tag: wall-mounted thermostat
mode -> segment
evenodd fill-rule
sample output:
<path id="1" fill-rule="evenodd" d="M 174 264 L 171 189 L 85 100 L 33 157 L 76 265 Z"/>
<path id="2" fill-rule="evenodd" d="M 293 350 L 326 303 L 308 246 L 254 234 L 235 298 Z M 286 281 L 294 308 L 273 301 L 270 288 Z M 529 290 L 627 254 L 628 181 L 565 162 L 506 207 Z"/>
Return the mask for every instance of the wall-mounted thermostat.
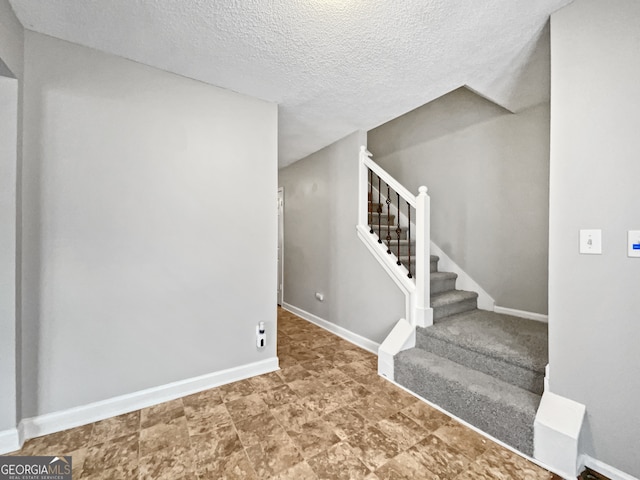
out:
<path id="1" fill-rule="evenodd" d="M 628 257 L 640 257 L 640 230 L 629 230 L 628 233 Z"/>

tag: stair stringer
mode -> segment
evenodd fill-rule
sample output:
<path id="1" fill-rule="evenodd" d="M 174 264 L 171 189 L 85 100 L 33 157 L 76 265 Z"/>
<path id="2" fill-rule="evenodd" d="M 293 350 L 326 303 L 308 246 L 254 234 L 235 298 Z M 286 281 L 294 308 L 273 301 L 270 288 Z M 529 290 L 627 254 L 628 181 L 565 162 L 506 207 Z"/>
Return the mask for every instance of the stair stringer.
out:
<path id="1" fill-rule="evenodd" d="M 405 317 L 400 319 L 378 348 L 378 373 L 390 380 L 394 381 L 394 356 L 401 351 L 415 347 L 416 339 L 415 303 L 416 291 L 415 283 L 407 277 L 408 270 L 403 266 L 398 266 L 395 262 L 395 256 L 387 254 L 386 245 L 377 242 L 377 236 L 373 236 L 367 227 L 357 224 L 356 229 L 359 238 L 396 284 L 405 296 Z"/>
<path id="2" fill-rule="evenodd" d="M 402 317 L 379 347 L 378 352 L 378 374 L 394 382 L 395 375 L 394 357 L 401 351 L 416 347 L 416 327 Z"/>
<path id="3" fill-rule="evenodd" d="M 439 247 L 431 240 L 430 242 L 431 254 L 439 257 L 439 270 L 442 271 L 456 273 L 458 276 L 456 282 L 456 287 L 461 290 L 473 291 L 478 293 L 478 308 L 484 310 L 495 311 L 495 301 L 493 297 Z M 407 214 L 402 211 L 399 211 L 393 202 L 390 206 L 389 214 L 399 216 L 400 224 L 403 228 L 409 225 Z M 379 192 L 377 188 L 373 185 L 372 190 L 372 197 L 380 199 L 380 203 L 385 204 L 387 199 L 383 192 Z M 411 221 L 411 228 L 414 232 L 416 228 L 415 223 Z M 407 269 L 402 269 L 405 274 Z"/>
<path id="4" fill-rule="evenodd" d="M 460 267 L 441 249 L 431 240 L 431 254 L 439 257 L 438 270 L 455 273 L 458 275 L 456 282 L 456 288 L 460 290 L 475 291 L 478 295 L 478 308 L 484 310 L 491 311 L 495 311 L 495 300 L 470 276 Z"/>
<path id="5" fill-rule="evenodd" d="M 408 270 L 403 266 L 396 265 L 394 256 L 387 253 L 385 244 L 377 243 L 377 235 L 374 239 L 368 228 L 362 225 L 357 225 L 356 229 L 358 236 L 377 261 L 378 261 L 405 296 L 405 316 L 413 325 L 413 314 L 414 300 L 416 289 L 415 283 L 407 277 Z"/>

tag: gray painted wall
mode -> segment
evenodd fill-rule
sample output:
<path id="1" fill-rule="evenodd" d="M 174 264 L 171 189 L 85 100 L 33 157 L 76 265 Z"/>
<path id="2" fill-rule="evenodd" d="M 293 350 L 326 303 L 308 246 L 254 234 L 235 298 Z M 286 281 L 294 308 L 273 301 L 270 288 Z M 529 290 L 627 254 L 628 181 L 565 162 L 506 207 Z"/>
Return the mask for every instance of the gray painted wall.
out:
<path id="1" fill-rule="evenodd" d="M 514 115 L 463 87 L 369 132 L 369 147 L 374 160 L 413 192 L 421 185 L 427 185 L 432 201 L 432 240 L 494 298 L 498 306 L 545 314 L 547 309 L 549 122 L 549 105 L 543 103 Z"/>
<path id="2" fill-rule="evenodd" d="M 23 27 L 15 15 L 11 6 L 8 0 L 0 0 L 0 58 L 17 78 L 21 78 L 23 70 L 24 32 Z"/>
<path id="3" fill-rule="evenodd" d="M 279 185 L 284 187 L 284 302 L 297 307 L 376 342 L 381 342 L 400 318 L 404 316 L 404 296 L 356 235 L 358 195 L 358 155 L 360 145 L 366 144 L 366 134 L 357 132 L 279 171 Z M 315 299 L 315 292 L 325 293 L 324 303 Z"/>
<path id="4" fill-rule="evenodd" d="M 14 77 L 22 78 L 23 60 L 24 31 L 7 0 L 0 0 L 0 386 L 0 432 L 16 427 L 19 412 L 17 411 L 19 395 L 17 387 L 19 326 L 19 314 L 16 303 L 19 291 L 16 287 L 16 282 L 18 255 L 17 244 L 18 226 L 16 217 L 18 208 L 17 195 L 17 179 L 19 175 L 20 135 L 18 128 L 19 120 L 19 83 Z"/>
<path id="5" fill-rule="evenodd" d="M 265 320 L 269 332 L 275 332 L 277 212 L 275 205 L 277 185 L 277 106 L 29 31 L 25 40 L 24 146 L 23 371 L 24 417 L 44 414 L 270 358 L 276 355 L 274 334 L 262 352 L 255 347 L 255 324 Z"/>
<path id="6" fill-rule="evenodd" d="M 638 409 L 640 394 L 640 294 L 640 258 L 627 258 L 626 243 L 627 229 L 640 229 L 640 138 L 638 131 L 640 123 L 640 3 L 636 0 L 579 0 L 552 16 L 551 184 L 550 201 L 550 287 L 549 291 L 550 337 L 550 387 L 553 392 L 586 405 L 588 429 L 585 433 L 585 452 L 640 479 L 640 416 Z M 578 229 L 602 229 L 603 254 L 596 256 L 578 255 Z"/>
<path id="7" fill-rule="evenodd" d="M 16 400 L 17 396 L 16 365 L 17 356 L 16 349 L 17 318 L 16 311 L 16 221 L 17 131 L 18 83 L 16 79 L 0 76 L 0 386 L 0 431 L 16 427 Z"/>

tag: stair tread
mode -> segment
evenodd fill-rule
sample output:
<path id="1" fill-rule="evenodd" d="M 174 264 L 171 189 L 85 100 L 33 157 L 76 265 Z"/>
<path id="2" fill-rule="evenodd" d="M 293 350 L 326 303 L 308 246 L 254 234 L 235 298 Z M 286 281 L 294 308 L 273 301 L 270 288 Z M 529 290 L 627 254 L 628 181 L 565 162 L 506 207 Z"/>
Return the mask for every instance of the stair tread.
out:
<path id="1" fill-rule="evenodd" d="M 399 241 L 401 246 L 407 246 L 405 245 L 411 244 L 412 246 L 415 245 L 415 240 L 400 239 L 400 241 Z M 398 239 L 396 238 L 397 239 L 393 239 L 392 243 L 393 245 L 397 245 L 398 243 Z"/>
<path id="2" fill-rule="evenodd" d="M 418 335 L 430 336 L 456 345 L 489 357 L 494 358 L 543 374 L 548 361 L 548 327 L 544 323 L 477 309 L 470 311 L 446 317 L 436 322 L 430 327 L 417 329 Z"/>
<path id="3" fill-rule="evenodd" d="M 433 295 L 431 298 L 431 307 L 434 308 L 476 298 L 478 297 L 478 294 L 475 292 L 459 290 L 452 290 Z"/>
<path id="4" fill-rule="evenodd" d="M 421 369 L 425 369 L 439 376 L 447 379 L 473 391 L 474 393 L 479 394 L 498 404 L 508 405 L 521 412 L 535 416 L 541 396 L 476 370 L 461 365 L 453 361 L 429 352 L 416 348 L 412 348 L 399 353 L 396 358 L 404 363 L 409 363 Z"/>
<path id="5" fill-rule="evenodd" d="M 432 281 L 435 280 L 456 279 L 457 279 L 458 275 L 456 273 L 452 272 L 442 272 L 438 271 L 436 272 L 431 272 L 430 276 Z"/>
<path id="6" fill-rule="evenodd" d="M 435 256 L 436 255 L 431 255 L 430 258 L 430 262 L 435 262 L 439 261 L 439 257 Z M 408 260 L 409 256 L 407 255 L 400 255 L 400 260 Z M 411 256 L 412 262 L 415 262 L 415 256 L 413 253 Z"/>
<path id="7" fill-rule="evenodd" d="M 429 352 L 418 349 L 410 349 L 397 354 L 394 358 L 396 369 L 395 377 L 397 382 L 426 399 L 433 402 L 448 412 L 462 419 L 528 455 L 533 455 L 533 426 L 537 409 L 541 400 L 541 396 Z"/>

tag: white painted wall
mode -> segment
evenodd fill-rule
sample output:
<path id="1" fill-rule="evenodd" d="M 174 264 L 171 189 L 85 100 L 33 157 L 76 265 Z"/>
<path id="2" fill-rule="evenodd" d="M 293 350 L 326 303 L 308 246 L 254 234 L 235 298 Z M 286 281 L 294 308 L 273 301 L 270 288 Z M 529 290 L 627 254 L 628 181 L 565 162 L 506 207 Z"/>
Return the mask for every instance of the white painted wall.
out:
<path id="1" fill-rule="evenodd" d="M 369 149 L 373 154 L 373 159 L 410 190 L 415 191 L 421 185 L 427 185 L 431 199 L 431 229 L 433 242 L 439 247 L 492 297 L 498 306 L 542 314 L 547 314 L 549 111 L 548 104 L 541 104 L 514 114 L 464 88 L 461 88 L 369 132 Z"/>
<path id="2" fill-rule="evenodd" d="M 270 333 L 276 330 L 275 316 L 277 216 L 274 199 L 277 186 L 277 106 L 39 34 L 27 31 L 25 42 L 24 169 L 23 364 L 24 417 L 40 415 L 266 359 L 276 355 L 274 334 L 263 351 L 255 349 L 255 324 L 264 320 Z"/>
<path id="3" fill-rule="evenodd" d="M 640 334 L 640 259 L 627 258 L 626 230 L 640 228 L 640 160 L 640 56 L 640 3 L 636 0 L 579 0 L 552 16 L 552 56 L 549 311 L 550 388 L 552 392 L 586 405 L 587 428 L 583 435 L 584 453 L 640 479 L 640 416 L 638 409 L 640 394 L 640 350 L 637 345 Z M 595 256 L 578 255 L 578 231 L 585 228 L 602 229 L 603 254 Z"/>
<path id="4" fill-rule="evenodd" d="M 357 132 L 279 171 L 279 185 L 284 187 L 285 196 L 284 255 L 284 298 L 285 302 L 375 342 L 381 342 L 405 313 L 404 296 L 357 236 L 355 228 L 358 216 L 358 162 L 360 145 L 366 145 L 366 133 Z M 315 297 L 316 291 L 325 294 L 324 301 L 320 303 Z"/>

